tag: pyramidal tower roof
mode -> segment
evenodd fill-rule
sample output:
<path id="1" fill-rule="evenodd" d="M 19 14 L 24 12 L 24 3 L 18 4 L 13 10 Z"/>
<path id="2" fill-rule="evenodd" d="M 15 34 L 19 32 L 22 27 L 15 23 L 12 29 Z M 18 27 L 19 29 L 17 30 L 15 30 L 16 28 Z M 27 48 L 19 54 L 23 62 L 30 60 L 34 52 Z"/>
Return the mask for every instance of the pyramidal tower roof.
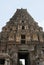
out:
<path id="1" fill-rule="evenodd" d="M 16 34 L 16 33 L 20 32 L 21 35 L 22 33 L 23 32 L 24 33 L 25 32 L 26 35 L 27 33 L 27 32 L 31 34 L 31 35 L 36 33 L 37 34 L 40 36 L 41 33 L 42 36 L 42 38 L 44 33 L 42 27 L 38 26 L 38 24 L 28 12 L 27 9 L 17 9 L 17 10 L 10 20 L 7 22 L 6 27 L 5 25 L 2 29 L 2 32 L 0 34 L 0 39 L 6 39 L 7 41 L 7 39 L 10 35 L 11 33 L 14 37 Z M 22 27 L 23 29 L 25 27 L 24 32 L 22 31 Z M 20 31 L 19 32 L 19 30 L 20 30 Z M 24 26 L 24 27 L 23 27 L 23 26 Z"/>
<path id="2" fill-rule="evenodd" d="M 20 8 L 22 9 L 17 9 L 17 10 L 11 19 L 15 20 L 19 19 L 26 20 L 30 20 L 30 23 L 32 18 L 32 22 L 33 20 L 32 16 L 28 13 L 27 9 L 24 9 Z"/>
<path id="3" fill-rule="evenodd" d="M 12 15 L 12 19 L 11 17 L 10 19 L 7 23 L 5 27 L 2 28 L 2 29 L 9 26 L 10 28 L 10 26 L 19 25 L 17 24 L 21 22 L 22 21 L 26 21 L 24 22 L 28 23 L 29 27 L 32 26 L 39 29 L 39 31 L 43 31 L 42 27 L 39 27 L 38 24 L 28 12 L 27 9 L 24 9 L 20 8 L 22 9 L 17 9 L 17 10 L 13 16 Z"/>
<path id="4" fill-rule="evenodd" d="M 30 14 L 29 16 L 29 12 L 28 14 L 27 9 L 17 9 L 16 13 L 12 16 L 14 17 L 12 18 L 17 19 L 16 17 L 23 18 L 25 14 L 26 19 L 28 16 L 28 18 L 32 18 Z"/>

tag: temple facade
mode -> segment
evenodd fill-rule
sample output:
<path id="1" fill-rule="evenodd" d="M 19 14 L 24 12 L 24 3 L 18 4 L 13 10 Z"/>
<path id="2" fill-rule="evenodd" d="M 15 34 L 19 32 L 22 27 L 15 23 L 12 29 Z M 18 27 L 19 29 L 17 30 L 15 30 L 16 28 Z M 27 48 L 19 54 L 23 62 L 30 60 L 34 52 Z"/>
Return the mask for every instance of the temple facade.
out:
<path id="1" fill-rule="evenodd" d="M 1 32 L 0 33 L 0 65 L 20 65 L 19 62 L 20 59 L 25 59 L 25 65 L 44 65 L 44 32 L 42 28 L 42 26 L 41 28 L 38 24 L 28 12 L 27 9 L 17 9 L 15 13 L 12 17 L 11 19 L 10 17 L 10 19 L 4 27 L 3 27 Z"/>

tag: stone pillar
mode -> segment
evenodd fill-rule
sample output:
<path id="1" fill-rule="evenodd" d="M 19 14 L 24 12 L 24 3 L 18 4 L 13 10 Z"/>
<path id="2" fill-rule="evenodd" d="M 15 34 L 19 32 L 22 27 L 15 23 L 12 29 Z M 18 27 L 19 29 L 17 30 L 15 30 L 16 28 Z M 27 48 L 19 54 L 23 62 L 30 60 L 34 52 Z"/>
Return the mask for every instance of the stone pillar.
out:
<path id="1" fill-rule="evenodd" d="M 28 65 L 36 65 L 35 57 L 31 51 L 29 54 L 30 62 L 30 64 Z"/>
<path id="2" fill-rule="evenodd" d="M 16 51 L 13 55 L 13 65 L 17 65 L 18 61 L 18 53 Z"/>
<path id="3" fill-rule="evenodd" d="M 29 51 L 28 63 L 28 65 L 32 65 L 31 54 Z"/>
<path id="4" fill-rule="evenodd" d="M 9 59 L 5 59 L 5 65 L 10 65 L 10 60 Z"/>

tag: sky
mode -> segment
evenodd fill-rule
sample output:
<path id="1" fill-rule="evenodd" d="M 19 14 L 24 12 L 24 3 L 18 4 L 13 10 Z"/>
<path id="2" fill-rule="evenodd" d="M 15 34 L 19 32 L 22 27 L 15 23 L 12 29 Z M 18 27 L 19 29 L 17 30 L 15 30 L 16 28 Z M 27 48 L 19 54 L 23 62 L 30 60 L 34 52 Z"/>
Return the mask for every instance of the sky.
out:
<path id="1" fill-rule="evenodd" d="M 6 25 L 6 24 L 10 19 L 13 15 L 15 13 L 16 9 L 21 9 L 22 8 L 27 9 L 27 10 L 31 15 L 34 19 L 34 20 L 38 22 L 39 26 L 43 27 L 44 30 L 44 0 L 0 0 L 0 32 L 2 29 L 2 27 Z"/>
<path id="2" fill-rule="evenodd" d="M 25 65 L 25 59 L 20 59 L 20 61 L 21 61 L 23 65 Z"/>

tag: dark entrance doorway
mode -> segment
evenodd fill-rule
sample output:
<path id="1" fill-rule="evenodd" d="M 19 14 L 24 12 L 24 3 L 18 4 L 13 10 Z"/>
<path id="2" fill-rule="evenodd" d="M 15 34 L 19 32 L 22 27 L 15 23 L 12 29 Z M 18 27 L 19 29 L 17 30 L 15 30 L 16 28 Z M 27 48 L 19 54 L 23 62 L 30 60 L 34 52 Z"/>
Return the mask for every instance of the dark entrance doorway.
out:
<path id="1" fill-rule="evenodd" d="M 0 59 L 0 65 L 4 65 L 5 63 L 5 59 Z"/>
<path id="2" fill-rule="evenodd" d="M 18 55 L 18 65 L 30 65 L 29 53 L 19 52 Z M 21 63 L 21 59 L 22 61 L 23 63 Z M 23 61 L 24 59 L 24 62 Z M 19 64 L 20 63 L 22 64 Z"/>

